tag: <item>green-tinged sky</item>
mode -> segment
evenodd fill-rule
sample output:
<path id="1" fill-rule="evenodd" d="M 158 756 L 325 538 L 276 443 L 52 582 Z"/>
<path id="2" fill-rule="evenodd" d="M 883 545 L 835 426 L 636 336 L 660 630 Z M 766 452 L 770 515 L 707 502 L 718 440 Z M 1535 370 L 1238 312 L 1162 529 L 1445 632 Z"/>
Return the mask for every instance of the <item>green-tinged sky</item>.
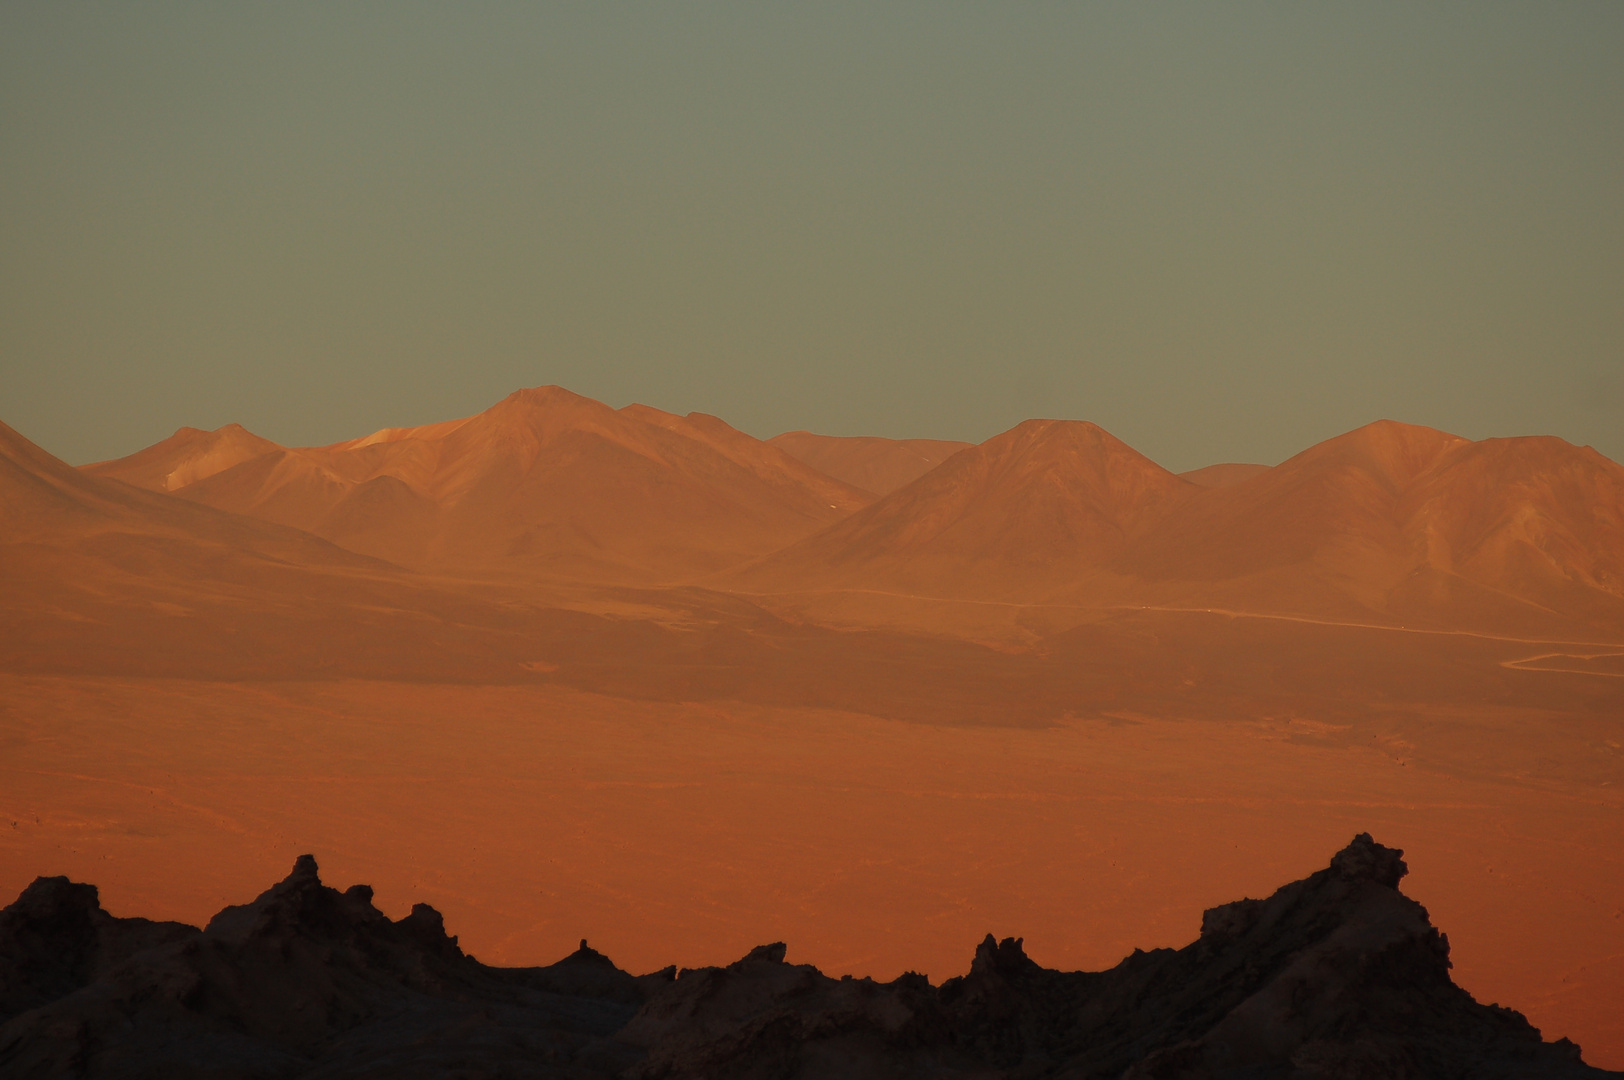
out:
<path id="1" fill-rule="evenodd" d="M 760 437 L 787 430 L 983 439 L 1031 415 L 1092 419 L 1175 470 L 1226 460 L 1271 461 L 1382 416 L 1481 437 L 1550 432 L 1624 461 L 1624 3 L 767 4 L 123 3 L 0 3 L 0 419 L 74 463 L 126 454 L 181 427 L 237 423 L 285 444 L 317 443 L 480 411 L 516 387 L 554 382 L 611 403 L 711 412 Z"/>

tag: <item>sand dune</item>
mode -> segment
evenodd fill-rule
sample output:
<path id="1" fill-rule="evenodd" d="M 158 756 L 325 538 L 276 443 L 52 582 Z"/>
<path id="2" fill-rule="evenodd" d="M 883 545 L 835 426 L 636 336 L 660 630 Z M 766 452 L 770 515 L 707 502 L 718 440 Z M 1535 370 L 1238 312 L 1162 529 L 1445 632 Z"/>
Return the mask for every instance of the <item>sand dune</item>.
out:
<path id="1" fill-rule="evenodd" d="M 913 481 L 959 451 L 970 448 L 973 443 L 945 440 L 826 436 L 803 431 L 792 431 L 773 437 L 768 442 L 820 471 L 861 489 L 883 496 Z"/>

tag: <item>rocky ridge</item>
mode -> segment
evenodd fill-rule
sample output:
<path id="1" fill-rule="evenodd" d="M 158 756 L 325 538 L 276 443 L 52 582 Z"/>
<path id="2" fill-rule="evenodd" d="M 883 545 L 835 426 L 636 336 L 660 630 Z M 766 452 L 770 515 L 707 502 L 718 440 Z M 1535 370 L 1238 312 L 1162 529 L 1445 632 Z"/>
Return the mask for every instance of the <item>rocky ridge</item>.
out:
<path id="1" fill-rule="evenodd" d="M 1605 1077 L 1567 1040 L 1547 1044 L 1518 1012 L 1476 1002 L 1449 979 L 1448 941 L 1397 887 L 1406 870 L 1401 853 L 1360 834 L 1323 869 L 1260 900 L 1242 900 L 1206 911 L 1198 940 L 1183 948 L 1137 951 L 1107 972 L 1045 970 L 1026 956 L 1020 939 L 987 937 L 976 949 L 969 973 L 935 986 L 916 973 L 889 982 L 825 976 L 812 966 L 788 964 L 783 943 L 762 946 L 728 966 L 631 976 L 587 945 L 550 967 L 503 970 L 466 955 L 426 904 L 395 921 L 378 912 L 367 885 L 340 892 L 321 883 L 313 857 L 301 856 L 290 876 L 249 904 L 225 908 L 205 928 L 112 917 L 101 909 L 94 886 L 41 877 L 0 914 L 0 1074 L 10 1077 L 623 1077 L 645 1080 L 848 1077 L 1117 1078 Z"/>

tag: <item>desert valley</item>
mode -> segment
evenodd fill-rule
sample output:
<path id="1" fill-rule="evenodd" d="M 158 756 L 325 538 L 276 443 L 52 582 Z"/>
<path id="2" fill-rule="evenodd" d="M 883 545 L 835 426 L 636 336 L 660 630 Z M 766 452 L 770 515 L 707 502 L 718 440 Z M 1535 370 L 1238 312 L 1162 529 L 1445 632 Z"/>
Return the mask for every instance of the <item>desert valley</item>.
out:
<path id="1" fill-rule="evenodd" d="M 1479 1000 L 1516 1007 L 1551 1039 L 1570 1037 L 1593 1065 L 1624 1069 L 1624 467 L 1552 436 L 1472 440 L 1384 420 L 1318 443 L 1277 466 L 1222 464 L 1174 475 L 1090 422 L 1031 419 L 980 444 L 787 433 L 763 442 L 712 416 L 608 405 L 549 386 L 516 392 L 478 415 L 315 447 L 283 447 L 237 426 L 178 433 L 128 457 L 75 468 L 0 425 L 0 895 L 8 902 L 40 874 L 95 882 L 110 913 L 197 923 L 282 877 L 297 855 L 315 852 L 329 880 L 371 882 L 385 914 L 433 903 L 466 950 L 489 964 L 551 964 L 585 937 L 627 971 L 725 963 L 770 940 L 835 976 L 963 975 L 982 935 L 1015 936 L 1048 968 L 1108 968 L 1135 949 L 1194 941 L 1204 909 L 1305 876 L 1360 831 L 1407 852 L 1407 890 L 1448 934 L 1455 980 Z"/>

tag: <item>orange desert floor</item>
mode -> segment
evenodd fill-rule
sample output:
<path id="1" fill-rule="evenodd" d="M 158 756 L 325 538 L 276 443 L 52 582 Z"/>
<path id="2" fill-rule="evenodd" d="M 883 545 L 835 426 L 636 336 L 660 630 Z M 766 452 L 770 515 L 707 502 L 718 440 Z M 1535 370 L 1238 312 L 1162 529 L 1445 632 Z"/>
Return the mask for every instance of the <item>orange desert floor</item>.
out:
<path id="1" fill-rule="evenodd" d="M 1454 773 L 1407 759 L 1391 745 L 1337 745 L 1301 722 L 1091 720 L 1033 729 L 934 727 L 830 711 L 634 702 L 558 687 L 425 686 L 394 683 L 225 683 L 0 675 L 0 893 L 7 902 L 36 875 L 63 874 L 98 884 L 112 913 L 201 922 L 222 905 L 247 901 L 312 851 L 330 885 L 373 884 L 380 907 L 398 917 L 420 900 L 439 908 L 465 948 L 489 963 L 551 963 L 585 938 L 629 970 L 729 962 L 760 942 L 787 940 L 791 960 L 883 979 L 914 968 L 937 980 L 964 972 L 981 935 L 1021 936 L 1037 962 L 1066 969 L 1110 966 L 1135 947 L 1180 946 L 1195 938 L 1204 907 L 1271 890 L 1316 869 L 1358 830 L 1405 850 L 1413 872 L 1403 886 L 1450 936 L 1458 981 L 1479 998 L 1520 1008 L 1548 1037 L 1571 1036 L 1593 1064 L 1624 1069 L 1624 784 Z"/>

